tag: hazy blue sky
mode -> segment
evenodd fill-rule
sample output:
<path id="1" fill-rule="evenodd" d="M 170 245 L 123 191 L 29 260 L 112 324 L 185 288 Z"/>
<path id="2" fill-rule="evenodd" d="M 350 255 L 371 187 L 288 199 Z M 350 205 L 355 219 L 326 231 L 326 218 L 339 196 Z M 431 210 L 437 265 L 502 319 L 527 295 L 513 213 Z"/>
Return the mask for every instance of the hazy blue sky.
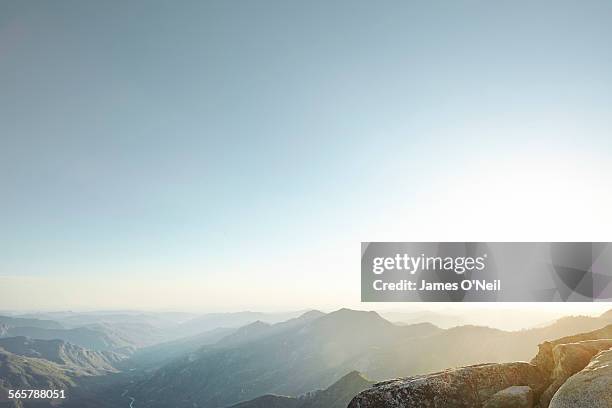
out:
<path id="1" fill-rule="evenodd" d="M 137 307 L 180 307 L 221 309 L 346 304 L 359 302 L 359 242 L 373 240 L 610 240 L 612 124 L 612 2 L 606 1 L 157 1 L 18 1 L 0 2 L 0 292 L 0 308 Z"/>

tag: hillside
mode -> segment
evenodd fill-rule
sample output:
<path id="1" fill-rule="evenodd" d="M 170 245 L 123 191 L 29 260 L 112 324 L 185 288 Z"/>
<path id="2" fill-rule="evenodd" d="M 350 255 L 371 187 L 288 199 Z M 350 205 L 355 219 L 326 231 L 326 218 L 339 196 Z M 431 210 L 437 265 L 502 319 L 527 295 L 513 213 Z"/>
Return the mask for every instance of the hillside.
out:
<path id="1" fill-rule="evenodd" d="M 68 399 L 61 403 L 76 400 L 82 401 L 87 400 L 88 394 L 95 393 L 103 385 L 114 381 L 119 387 L 107 388 L 110 395 L 118 394 L 123 385 L 114 379 L 118 372 L 115 365 L 119 363 L 123 357 L 115 353 L 107 351 L 93 351 L 59 340 L 47 340 L 31 339 L 24 337 L 0 338 L 0 408 L 10 407 L 27 408 L 45 408 L 57 405 L 58 401 L 46 400 L 7 401 L 8 390 L 39 389 L 56 389 L 65 391 Z M 102 406 L 92 400 L 87 404 L 79 403 L 79 408 L 88 407 L 92 408 Z"/>
<path id="2" fill-rule="evenodd" d="M 0 347 L 0 406 L 20 406 L 7 401 L 8 389 L 67 389 L 75 385 L 73 374 L 66 368 L 58 364 L 43 359 L 20 356 L 9 352 Z"/>
<path id="3" fill-rule="evenodd" d="M 6 351 L 19 356 L 33 358 L 43 359 L 72 369 L 81 370 L 89 374 L 101 374 L 107 372 L 117 372 L 113 365 L 122 360 L 122 356 L 112 352 L 106 351 L 92 351 L 66 342 L 61 340 L 48 340 L 32 339 L 23 337 L 0 338 L 0 347 Z"/>
<path id="4" fill-rule="evenodd" d="M 324 388 L 340 379 L 342 374 L 353 370 L 356 360 L 366 358 L 372 351 L 384 346 L 393 344 L 414 336 L 429 335 L 438 329 L 429 325 L 399 327 L 392 324 L 373 312 L 359 312 L 345 309 L 325 315 L 310 315 L 291 321 L 270 326 L 257 324 L 241 331 L 243 337 L 257 332 L 257 339 L 249 339 L 242 343 L 236 341 L 237 333 L 197 352 L 164 366 L 147 381 L 137 385 L 134 390 L 137 399 L 151 406 L 163 406 L 171 403 L 177 406 L 187 406 L 194 403 L 212 407 L 219 407 L 246 400 L 268 393 L 296 395 L 316 389 Z M 171 399 L 174 395 L 181 395 L 182 400 Z"/>
<path id="5" fill-rule="evenodd" d="M 273 395 L 265 395 L 252 400 L 236 404 L 231 408 L 345 408 L 352 398 L 361 391 L 370 387 L 373 383 L 363 377 L 360 373 L 354 371 L 346 375 L 326 389 L 312 392 L 297 397 L 293 397 Z"/>
<path id="6" fill-rule="evenodd" d="M 133 349 L 133 344 L 126 340 L 112 333 L 101 328 L 93 328 L 83 327 L 68 329 L 50 329 L 35 327 L 10 327 L 6 329 L 1 337 L 20 337 L 20 336 L 43 340 L 52 340 L 59 339 L 91 350 L 102 351 L 120 351 L 124 353 L 130 353 Z"/>
<path id="7" fill-rule="evenodd" d="M 218 328 L 196 335 L 187 337 L 142 348 L 135 352 L 126 363 L 132 364 L 137 367 L 147 369 L 163 365 L 186 354 L 192 353 L 205 346 L 211 345 L 216 343 L 235 331 L 237 329 L 230 329 Z"/>
<path id="8" fill-rule="evenodd" d="M 358 393 L 371 386 L 373 382 L 368 380 L 359 372 L 354 371 L 346 375 L 326 389 L 320 392 L 313 394 L 311 398 L 306 398 L 304 403 L 300 405 L 300 408 L 345 408 L 353 397 Z"/>

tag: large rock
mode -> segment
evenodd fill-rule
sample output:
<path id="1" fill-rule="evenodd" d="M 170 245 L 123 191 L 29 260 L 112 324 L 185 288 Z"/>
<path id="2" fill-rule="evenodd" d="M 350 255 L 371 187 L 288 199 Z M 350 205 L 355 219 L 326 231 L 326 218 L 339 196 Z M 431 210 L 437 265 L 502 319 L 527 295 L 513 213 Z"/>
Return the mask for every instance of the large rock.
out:
<path id="1" fill-rule="evenodd" d="M 349 408 L 475 408 L 480 407 L 495 394 L 512 386 L 529 386 L 538 397 L 542 393 L 547 384 L 547 379 L 535 365 L 522 362 L 498 364 L 485 364 L 446 370 L 438 373 L 382 382 L 356 396 L 349 404 Z"/>
<path id="2" fill-rule="evenodd" d="M 539 401 L 542 408 L 548 407 L 553 396 L 566 380 L 587 366 L 593 357 L 602 350 L 609 350 L 612 346 L 612 339 L 604 339 L 600 340 L 588 340 L 575 343 L 553 345 L 553 343 L 545 343 L 540 346 L 540 350 L 536 358 L 532 361 L 541 367 L 546 367 L 545 371 L 549 372 L 549 380 L 550 384 L 543 393 Z"/>
<path id="3" fill-rule="evenodd" d="M 593 357 L 603 350 L 609 350 L 612 346 L 612 324 L 601 329 L 559 339 L 541 344 L 537 356 L 529 363 L 486 364 L 447 370 L 442 372 L 379 383 L 356 396 L 349 404 L 349 408 L 507 408 L 515 407 L 528 408 L 535 405 L 539 408 L 549 408 L 549 403 L 554 394 L 554 401 L 561 401 L 559 395 L 579 376 L 585 376 L 591 370 L 588 365 Z M 596 380 L 597 375 L 593 374 L 593 382 L 592 399 L 583 405 L 577 405 L 577 400 L 571 400 L 571 390 L 565 391 L 568 399 L 562 401 L 567 405 L 550 406 L 554 408 L 576 407 L 612 408 L 612 393 L 609 381 L 611 374 L 601 380 L 604 384 L 599 386 Z M 596 399 L 600 405 L 590 405 Z M 579 396 L 586 401 L 586 396 Z"/>
<path id="4" fill-rule="evenodd" d="M 599 340 L 608 340 L 612 339 L 612 324 L 605 327 L 594 331 L 568 336 L 553 341 L 545 342 L 539 345 L 539 351 L 535 358 L 530 362 L 536 365 L 544 371 L 550 373 L 554 370 L 556 364 L 554 360 L 553 349 L 558 345 L 578 343 L 586 341 Z"/>
<path id="5" fill-rule="evenodd" d="M 608 350 L 600 353 L 590 362 L 586 368 L 570 378 L 561 386 L 552 399 L 549 408 L 608 408 L 612 407 L 612 350 Z"/>
<path id="6" fill-rule="evenodd" d="M 534 394 L 532 389 L 528 386 L 512 386 L 495 394 L 488 400 L 484 403 L 483 408 L 533 408 L 534 404 Z"/>

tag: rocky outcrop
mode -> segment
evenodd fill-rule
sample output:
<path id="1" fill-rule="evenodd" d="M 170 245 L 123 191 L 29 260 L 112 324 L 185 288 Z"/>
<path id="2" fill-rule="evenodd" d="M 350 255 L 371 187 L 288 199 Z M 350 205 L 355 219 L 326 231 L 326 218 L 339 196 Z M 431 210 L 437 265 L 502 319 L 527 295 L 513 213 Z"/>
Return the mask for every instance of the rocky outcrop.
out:
<path id="1" fill-rule="evenodd" d="M 534 393 L 530 386 L 512 386 L 497 393 L 487 400 L 483 406 L 483 408 L 533 408 L 534 404 Z"/>
<path id="2" fill-rule="evenodd" d="M 500 364 L 486 364 L 447 370 L 442 372 L 379 383 L 355 397 L 349 404 L 349 408 L 436 408 L 440 407 L 467 408 L 482 407 L 485 402 L 501 391 L 515 385 L 528 386 L 538 395 L 544 390 L 547 385 L 545 375 L 534 365 L 522 362 Z"/>
<path id="3" fill-rule="evenodd" d="M 539 350 L 537 355 L 531 362 L 539 367 L 548 373 L 552 372 L 555 366 L 555 361 L 552 352 L 555 347 L 559 345 L 576 343 L 595 340 L 607 340 L 612 339 L 612 324 L 594 331 L 579 334 L 571 336 L 567 336 L 553 341 L 545 342 L 539 345 Z"/>
<path id="4" fill-rule="evenodd" d="M 349 408 L 526 408 L 580 408 L 584 407 L 597 408 L 601 407 L 612 408 L 612 330 L 612 324 L 596 331 L 563 338 L 541 344 L 537 356 L 529 363 L 486 364 L 453 369 L 431 374 L 399 379 L 378 383 L 356 396 L 349 404 Z"/>
<path id="5" fill-rule="evenodd" d="M 540 345 L 540 351 L 534 360 L 543 362 L 550 358 L 550 362 L 545 363 L 545 367 L 553 367 L 550 371 L 549 380 L 550 384 L 540 398 L 540 407 L 548 407 L 552 398 L 560 387 L 572 376 L 586 367 L 594 356 L 603 350 L 609 350 L 612 346 L 612 339 L 608 340 L 588 340 L 575 343 L 552 345 L 550 344 Z M 546 358 L 539 354 L 547 354 Z"/>
<path id="6" fill-rule="evenodd" d="M 608 350 L 600 353 L 588 364 L 586 368 L 570 378 L 561 386 L 552 399 L 549 408 L 608 408 L 612 407 L 612 350 Z"/>

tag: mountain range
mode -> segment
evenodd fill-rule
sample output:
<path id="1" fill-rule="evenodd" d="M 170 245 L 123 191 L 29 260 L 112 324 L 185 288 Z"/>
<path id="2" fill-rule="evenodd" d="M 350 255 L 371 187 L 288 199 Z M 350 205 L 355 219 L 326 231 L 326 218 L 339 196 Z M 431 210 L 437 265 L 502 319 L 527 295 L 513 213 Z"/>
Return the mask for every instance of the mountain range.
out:
<path id="1" fill-rule="evenodd" d="M 394 324 L 374 312 L 341 309 L 330 313 L 315 311 L 270 315 L 251 312 L 194 316 L 178 314 L 175 322 L 167 315 L 158 318 L 149 314 L 89 314 L 83 317 L 70 313 L 60 316 L 57 322 L 38 315 L 4 317 L 0 321 L 0 408 L 17 405 L 6 405 L 6 390 L 28 387 L 58 387 L 71 390 L 71 398 L 60 405 L 67 408 L 106 408 L 131 405 L 135 407 L 218 408 L 230 407 L 327 408 L 344 407 L 353 396 L 376 381 L 438 371 L 448 368 L 488 362 L 495 363 L 529 360 L 543 341 L 598 329 L 612 322 L 612 310 L 598 317 L 577 316 L 563 318 L 545 326 L 521 331 L 505 331 L 488 327 L 467 325 L 443 329 L 429 323 Z M 47 406 L 28 401 L 20 403 L 24 408 Z"/>
<path id="2" fill-rule="evenodd" d="M 80 378 L 85 377 L 104 376 L 119 371 L 113 366 L 124 357 L 110 351 L 92 351 L 58 339 L 50 340 L 32 339 L 24 337 L 0 338 L 0 407 L 45 407 L 53 405 L 51 400 L 29 401 L 8 401 L 8 390 L 49 389 L 64 390 L 68 392 L 74 388 Z"/>
<path id="3" fill-rule="evenodd" d="M 425 373 L 451 367 L 487 362 L 502 362 L 529 359 L 537 350 L 537 345 L 544 340 L 598 328 L 609 322 L 610 314 L 599 317 L 567 317 L 546 327 L 514 332 L 509 332 L 485 327 L 463 326 L 444 330 L 430 324 L 396 326 L 373 312 L 365 312 L 342 309 L 328 314 L 311 313 L 288 324 L 265 325 L 259 322 L 246 326 L 214 344 L 202 348 L 162 367 L 131 390 L 136 399 L 147 407 L 160 407 L 172 404 L 177 407 L 198 406 L 210 408 L 222 407 L 268 394 L 296 396 L 312 390 L 325 388 L 337 381 L 347 373 L 356 370 L 375 380 Z M 180 400 L 173 399 L 172 394 L 181 396 Z"/>
<path id="4" fill-rule="evenodd" d="M 21 336 L 20 337 L 0 338 L 0 348 L 7 352 L 24 357 L 42 359 L 73 369 L 79 370 L 92 375 L 116 371 L 114 365 L 121 361 L 124 357 L 116 353 L 109 351 L 92 351 L 64 341 L 55 339 L 50 340 L 33 339 Z"/>

